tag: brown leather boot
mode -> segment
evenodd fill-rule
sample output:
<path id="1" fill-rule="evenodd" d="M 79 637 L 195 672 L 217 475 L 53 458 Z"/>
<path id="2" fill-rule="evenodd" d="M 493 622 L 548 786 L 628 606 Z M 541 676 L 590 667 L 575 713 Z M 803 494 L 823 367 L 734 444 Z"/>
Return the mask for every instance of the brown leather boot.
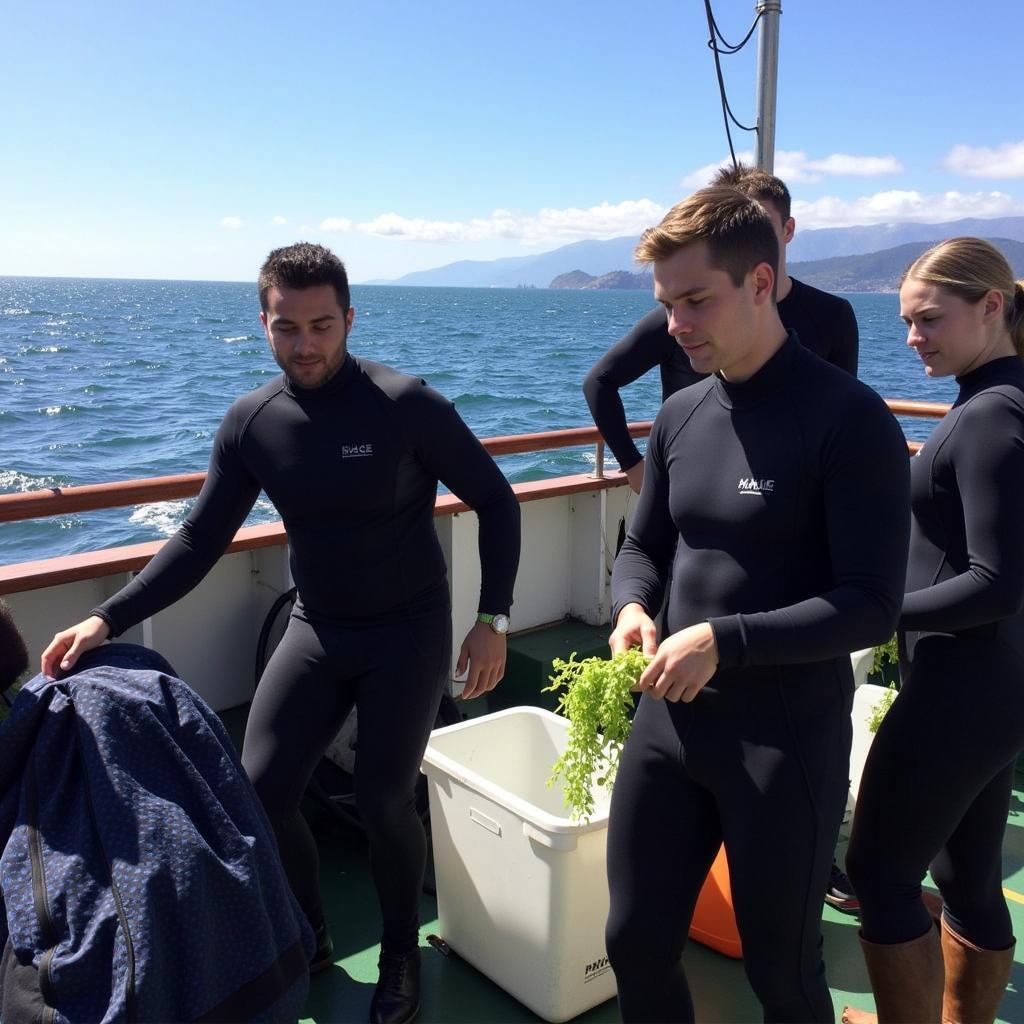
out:
<path id="1" fill-rule="evenodd" d="M 876 944 L 860 940 L 875 998 L 878 1024 L 940 1024 L 944 975 L 941 944 L 936 929 L 930 928 L 923 936 L 909 942 L 894 944 Z M 868 1024 L 874 1015 L 847 1006 L 842 1013 L 843 1024 Z"/>
<path id="2" fill-rule="evenodd" d="M 941 931 L 941 943 L 945 966 L 945 989 L 942 1008 L 942 1024 L 990 1024 L 994 1021 L 1011 973 L 1014 957 L 1015 944 L 1003 950 L 987 950 L 976 946 L 955 932 L 943 920 Z"/>

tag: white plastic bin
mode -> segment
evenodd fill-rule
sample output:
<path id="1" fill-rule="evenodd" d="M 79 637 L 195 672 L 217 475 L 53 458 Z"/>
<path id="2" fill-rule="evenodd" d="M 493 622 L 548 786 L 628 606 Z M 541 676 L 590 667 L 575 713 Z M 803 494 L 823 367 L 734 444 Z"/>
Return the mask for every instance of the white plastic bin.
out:
<path id="1" fill-rule="evenodd" d="M 615 982 L 605 953 L 604 928 L 609 906 L 605 860 L 609 796 L 601 789 L 595 790 L 596 812 L 588 823 L 572 822 L 564 806 L 562 788 L 546 786 L 552 765 L 565 747 L 568 721 L 540 708 L 523 707 L 506 710 L 433 731 L 422 766 L 428 781 L 440 935 L 461 956 L 545 1020 L 564 1022 L 615 995 Z"/>

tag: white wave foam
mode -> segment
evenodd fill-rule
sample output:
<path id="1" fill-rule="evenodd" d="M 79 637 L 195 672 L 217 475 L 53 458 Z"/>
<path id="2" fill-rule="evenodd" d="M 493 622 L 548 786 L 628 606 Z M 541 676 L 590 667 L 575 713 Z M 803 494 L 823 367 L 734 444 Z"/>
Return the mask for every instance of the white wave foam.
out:
<path id="1" fill-rule="evenodd" d="M 620 469 L 619 464 L 606 446 L 604 458 L 604 469 L 616 471 Z M 588 464 L 596 466 L 596 453 L 593 449 L 578 453 L 580 457 Z"/>
<path id="2" fill-rule="evenodd" d="M 221 340 L 226 343 L 232 343 L 245 341 L 250 340 L 250 335 L 241 335 L 243 336 L 225 337 Z"/>
<path id="3" fill-rule="evenodd" d="M 152 528 L 164 536 L 169 536 L 176 532 L 190 509 L 191 502 L 186 500 L 175 500 L 136 507 L 129 518 L 130 522 Z"/>
<path id="4" fill-rule="evenodd" d="M 17 493 L 50 487 L 61 486 L 65 483 L 60 477 L 52 476 L 35 477 L 15 470 L 0 470 L 0 492 L 11 493 Z"/>
<path id="5" fill-rule="evenodd" d="M 8 315 L 26 315 L 30 313 L 30 310 L 26 308 L 3 308 L 3 314 Z"/>

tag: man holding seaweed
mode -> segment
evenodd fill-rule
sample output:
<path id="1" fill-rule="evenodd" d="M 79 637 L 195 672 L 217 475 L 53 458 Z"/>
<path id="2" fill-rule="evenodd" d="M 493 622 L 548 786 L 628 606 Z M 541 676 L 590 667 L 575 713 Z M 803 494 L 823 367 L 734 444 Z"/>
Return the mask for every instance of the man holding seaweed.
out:
<path id="1" fill-rule="evenodd" d="M 717 186 L 693 194 L 642 236 L 637 259 L 654 266 L 655 296 L 668 312 L 669 329 L 696 371 L 711 376 L 669 398 L 654 421 L 641 500 L 613 573 L 613 653 L 638 645 L 653 658 L 640 679 L 641 698 L 632 733 L 624 748 L 612 802 L 607 851 L 611 906 L 606 938 L 624 1020 L 693 1021 L 693 1007 L 680 958 L 700 888 L 721 842 L 726 846 L 747 974 L 769 1021 L 833 1021 L 834 1015 L 821 957 L 820 910 L 846 797 L 853 681 L 848 652 L 887 640 L 899 614 L 908 540 L 908 473 L 905 443 L 897 424 L 875 392 L 804 348 L 780 321 L 775 300 L 778 241 L 766 209 L 730 187 Z M 666 636 L 659 646 L 653 622 L 665 598 Z"/>

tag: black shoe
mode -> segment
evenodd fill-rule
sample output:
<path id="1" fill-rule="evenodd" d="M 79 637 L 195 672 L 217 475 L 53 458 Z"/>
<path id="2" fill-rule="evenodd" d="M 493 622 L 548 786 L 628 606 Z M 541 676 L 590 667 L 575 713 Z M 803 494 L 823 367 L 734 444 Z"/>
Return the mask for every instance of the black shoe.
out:
<path id="1" fill-rule="evenodd" d="M 828 887 L 824 896 L 825 902 L 843 912 L 857 912 L 860 908 L 860 903 L 847 876 L 840 869 L 833 861 Z"/>
<path id="2" fill-rule="evenodd" d="M 370 1006 L 370 1024 L 407 1024 L 415 1019 L 420 1009 L 420 952 L 418 948 L 403 954 L 395 954 L 382 951 L 379 960 L 379 979 Z"/>
<path id="3" fill-rule="evenodd" d="M 332 940 L 327 928 L 326 921 L 322 921 L 320 925 L 314 931 L 316 942 L 316 950 L 309 963 L 309 971 L 311 975 L 319 972 L 333 965 L 334 959 L 334 949 Z"/>

